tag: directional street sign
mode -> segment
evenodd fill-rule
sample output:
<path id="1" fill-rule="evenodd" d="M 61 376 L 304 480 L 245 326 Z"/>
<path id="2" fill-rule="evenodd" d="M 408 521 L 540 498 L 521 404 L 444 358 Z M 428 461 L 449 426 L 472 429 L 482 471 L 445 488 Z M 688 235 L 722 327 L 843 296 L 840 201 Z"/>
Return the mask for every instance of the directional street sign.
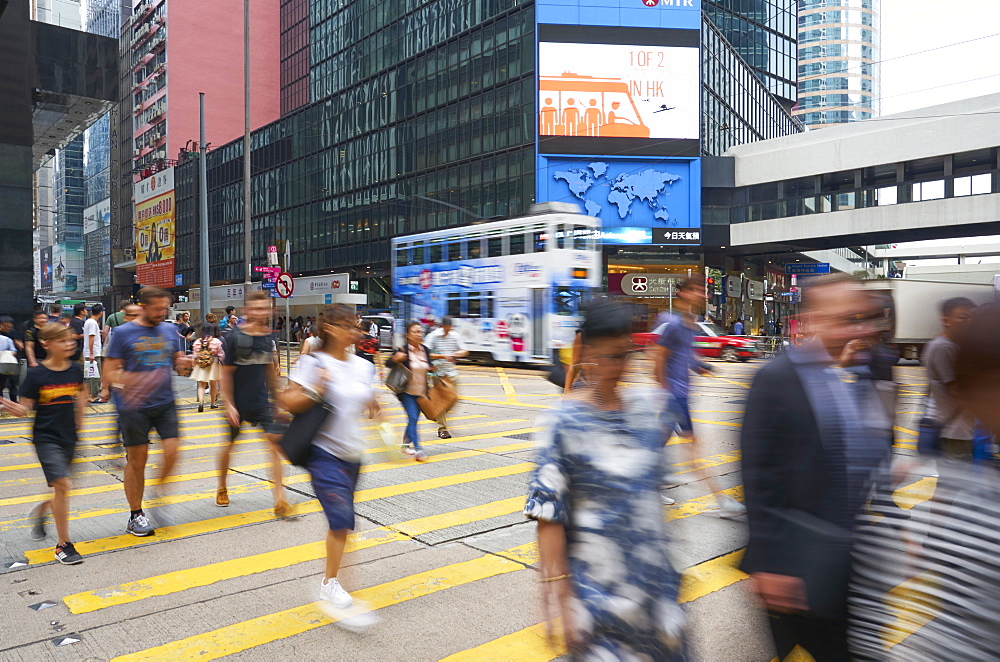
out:
<path id="1" fill-rule="evenodd" d="M 278 277 L 275 283 L 275 290 L 281 298 L 287 298 L 291 296 L 294 290 L 294 281 L 292 276 L 288 273 L 282 272 Z"/>
<path id="2" fill-rule="evenodd" d="M 785 266 L 785 273 L 789 275 L 811 275 L 826 274 L 830 273 L 830 263 L 787 263 Z"/>
<path id="3" fill-rule="evenodd" d="M 262 283 L 262 288 L 266 290 L 272 290 L 276 289 L 276 285 L 275 282 L 272 282 L 266 281 Z"/>
<path id="4" fill-rule="evenodd" d="M 277 274 L 281 273 L 281 268 L 274 266 L 254 266 L 253 269 L 255 272 L 267 274 Z"/>

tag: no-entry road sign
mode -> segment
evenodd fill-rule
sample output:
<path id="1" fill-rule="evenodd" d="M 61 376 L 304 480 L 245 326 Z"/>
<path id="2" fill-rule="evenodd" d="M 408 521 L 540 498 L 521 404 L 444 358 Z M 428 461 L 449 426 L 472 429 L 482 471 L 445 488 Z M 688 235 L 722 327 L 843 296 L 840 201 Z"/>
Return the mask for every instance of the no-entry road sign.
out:
<path id="1" fill-rule="evenodd" d="M 292 276 L 286 272 L 282 272 L 278 276 L 275 282 L 275 290 L 280 298 L 288 298 L 293 294 L 294 288 L 294 280 Z"/>

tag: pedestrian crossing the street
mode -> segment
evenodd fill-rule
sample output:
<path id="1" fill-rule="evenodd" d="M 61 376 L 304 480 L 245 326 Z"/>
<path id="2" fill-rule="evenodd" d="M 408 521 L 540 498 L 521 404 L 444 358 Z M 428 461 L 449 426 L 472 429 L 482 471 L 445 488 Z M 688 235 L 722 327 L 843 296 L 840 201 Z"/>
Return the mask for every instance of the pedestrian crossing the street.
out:
<path id="1" fill-rule="evenodd" d="M 179 465 L 160 498 L 146 502 L 157 533 L 144 539 L 124 533 L 128 509 L 122 489 L 122 457 L 113 414 L 89 414 L 81 434 L 68 519 L 84 564 L 68 569 L 53 563 L 52 540 L 30 541 L 28 509 L 47 494 L 30 442 L 30 425 L 23 420 L 0 421 L 0 475 L 0 554 L 7 565 L 8 606 L 0 610 L 0 627 L 11 635 L 0 641 L 0 659 L 38 659 L 51 656 L 54 622 L 79 635 L 73 659 L 141 660 L 290 659 L 350 659 L 479 660 L 557 660 L 565 651 L 549 642 L 538 600 L 536 527 L 522 516 L 528 477 L 533 469 L 533 445 L 556 394 L 537 371 L 478 366 L 463 368 L 462 403 L 450 419 L 451 439 L 437 439 L 435 422 L 420 422 L 430 461 L 397 460 L 387 454 L 372 423 L 361 425 L 370 442 L 355 496 L 358 525 L 348 541 L 343 582 L 353 596 L 378 612 L 383 622 L 359 635 L 340 628 L 316 605 L 321 564 L 326 552 L 318 534 L 326 526 L 307 473 L 286 464 L 284 481 L 293 510 L 292 520 L 275 520 L 271 502 L 267 449 L 257 427 L 235 441 L 228 485 L 231 507 L 215 507 L 217 450 L 230 442 L 223 410 L 199 413 L 193 408 L 180 410 L 181 440 Z M 678 485 L 668 490 L 678 503 L 664 508 L 664 518 L 681 543 L 677 556 L 685 567 L 679 601 L 688 606 L 714 600 L 746 601 L 739 566 L 746 525 L 715 518 L 716 500 L 706 491 L 701 471 L 718 478 L 726 495 L 742 501 L 738 433 L 751 367 L 725 365 L 726 380 L 700 379 L 693 407 L 696 423 L 709 439 L 696 458 L 668 449 Z M 924 477 L 896 491 L 897 504 L 913 509 L 933 496 L 934 479 Z M 392 427 L 401 437 L 405 418 L 395 399 L 379 394 Z M 896 447 L 904 452 L 914 444 L 912 428 L 900 427 Z M 157 443 L 150 448 L 151 477 L 163 451 Z M 47 599 L 57 606 L 37 612 L 27 607 Z M 699 539 L 700 531 L 719 532 Z"/>

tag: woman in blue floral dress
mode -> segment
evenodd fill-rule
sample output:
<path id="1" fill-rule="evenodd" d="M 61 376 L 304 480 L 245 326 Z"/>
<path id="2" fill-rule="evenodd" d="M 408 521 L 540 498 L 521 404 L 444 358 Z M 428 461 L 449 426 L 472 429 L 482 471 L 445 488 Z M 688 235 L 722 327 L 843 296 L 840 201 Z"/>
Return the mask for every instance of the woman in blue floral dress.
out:
<path id="1" fill-rule="evenodd" d="M 544 605 L 547 618 L 561 617 L 566 644 L 575 660 L 644 660 L 660 662 L 684 660 L 684 614 L 677 602 L 679 575 L 669 564 L 660 486 L 666 469 L 663 448 L 667 426 L 665 394 L 657 388 L 618 388 L 618 384 L 632 350 L 629 316 L 620 307 L 605 304 L 592 306 L 581 328 L 584 362 L 589 364 L 590 385 L 564 398 L 545 430 L 525 509 L 526 516 L 537 521 Z"/>

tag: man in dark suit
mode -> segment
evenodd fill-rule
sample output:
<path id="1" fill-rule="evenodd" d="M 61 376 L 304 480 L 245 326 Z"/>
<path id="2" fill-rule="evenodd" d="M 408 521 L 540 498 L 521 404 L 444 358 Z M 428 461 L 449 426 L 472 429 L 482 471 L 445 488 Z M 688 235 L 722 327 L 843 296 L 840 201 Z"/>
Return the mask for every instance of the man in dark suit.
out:
<path id="1" fill-rule="evenodd" d="M 759 371 L 750 390 L 742 432 L 743 470 L 750 537 L 741 567 L 751 575 L 753 589 L 766 608 L 779 660 L 799 644 L 819 662 L 847 660 L 846 619 L 852 521 L 865 499 L 876 469 L 891 456 L 891 416 L 878 396 L 868 368 L 871 339 L 878 330 L 877 315 L 854 279 L 840 275 L 818 279 L 806 292 L 803 315 L 808 337 L 802 345 L 777 357 Z"/>

